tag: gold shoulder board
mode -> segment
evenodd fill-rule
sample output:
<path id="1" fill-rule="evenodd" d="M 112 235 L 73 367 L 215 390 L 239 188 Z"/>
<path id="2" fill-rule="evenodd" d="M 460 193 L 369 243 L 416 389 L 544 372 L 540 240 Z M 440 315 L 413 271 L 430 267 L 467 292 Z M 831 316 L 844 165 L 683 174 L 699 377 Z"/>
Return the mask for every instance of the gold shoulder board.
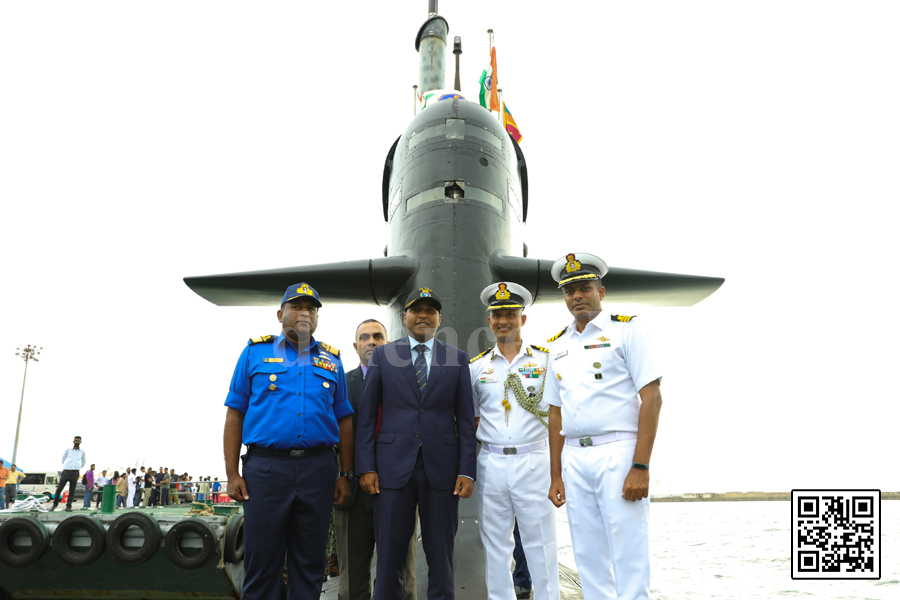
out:
<path id="1" fill-rule="evenodd" d="M 490 350 L 486 350 L 481 353 L 473 358 L 470 359 L 470 364 L 473 363 L 486 355 Z"/>
<path id="2" fill-rule="evenodd" d="M 567 329 L 567 327 L 561 331 L 557 334 L 549 339 L 548 338 L 548 342 L 552 342 L 554 341 L 563 335 Z"/>
<path id="3" fill-rule="evenodd" d="M 637 316 L 628 316 L 612 315 L 611 318 L 612 321 L 625 322 L 629 322 L 634 318 Z"/>
<path id="4" fill-rule="evenodd" d="M 320 347 L 326 351 L 332 354 L 336 357 L 339 357 L 340 351 L 326 343 L 322 342 L 319 342 Z"/>
<path id="5" fill-rule="evenodd" d="M 549 350 L 546 348 L 539 346 L 535 345 L 531 345 L 531 348 L 549 354 Z"/>
<path id="6" fill-rule="evenodd" d="M 250 339 L 249 342 L 250 345 L 259 343 L 272 342 L 275 338 L 271 335 L 262 335 L 264 336 L 255 337 Z"/>

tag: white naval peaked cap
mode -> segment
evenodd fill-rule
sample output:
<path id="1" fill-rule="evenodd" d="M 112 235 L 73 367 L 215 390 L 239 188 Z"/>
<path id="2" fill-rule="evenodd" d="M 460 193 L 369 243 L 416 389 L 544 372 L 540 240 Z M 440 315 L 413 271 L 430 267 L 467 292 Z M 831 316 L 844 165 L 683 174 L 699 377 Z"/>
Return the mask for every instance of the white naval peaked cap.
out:
<path id="1" fill-rule="evenodd" d="M 555 262 L 551 268 L 551 274 L 554 280 L 558 283 L 560 288 L 567 284 L 575 281 L 600 279 L 608 274 L 608 268 L 605 262 L 597 256 L 586 253 L 569 253 Z"/>
<path id="2" fill-rule="evenodd" d="M 523 309 L 532 303 L 533 296 L 525 287 L 515 283 L 509 282 L 496 282 L 487 286 L 480 295 L 481 300 L 488 310 L 509 309 Z"/>

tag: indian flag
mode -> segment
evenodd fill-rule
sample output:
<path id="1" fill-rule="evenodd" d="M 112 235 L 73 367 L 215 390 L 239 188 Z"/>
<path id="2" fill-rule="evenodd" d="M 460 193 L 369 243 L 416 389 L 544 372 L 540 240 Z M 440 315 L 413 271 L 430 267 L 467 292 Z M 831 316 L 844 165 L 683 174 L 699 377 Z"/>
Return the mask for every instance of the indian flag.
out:
<path id="1" fill-rule="evenodd" d="M 490 96 L 492 85 L 492 75 L 487 69 L 483 69 L 479 82 L 480 85 L 479 90 L 479 101 L 482 107 L 488 108 L 487 98 Z"/>
<path id="2" fill-rule="evenodd" d="M 483 69 L 479 82 L 480 86 L 479 99 L 481 106 L 492 111 L 501 111 L 497 87 L 497 71 L 496 50 L 492 46 L 490 56 L 491 56 L 490 69 Z"/>
<path id="3" fill-rule="evenodd" d="M 523 137 L 519 131 L 519 130 L 513 118 L 504 101 L 503 106 L 503 119 L 504 127 L 516 142 L 520 144 Z"/>

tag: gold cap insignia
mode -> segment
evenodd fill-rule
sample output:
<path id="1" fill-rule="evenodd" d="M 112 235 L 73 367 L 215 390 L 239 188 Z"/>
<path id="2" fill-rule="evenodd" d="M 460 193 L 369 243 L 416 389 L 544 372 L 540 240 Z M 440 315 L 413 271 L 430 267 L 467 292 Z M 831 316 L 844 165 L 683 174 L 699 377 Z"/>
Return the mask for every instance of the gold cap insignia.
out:
<path id="1" fill-rule="evenodd" d="M 307 284 L 303 284 L 300 288 L 297 289 L 297 293 L 300 294 L 308 295 L 312 296 L 313 294 L 312 290 L 311 290 Z"/>
<path id="2" fill-rule="evenodd" d="M 581 263 L 575 259 L 575 254 L 571 253 L 566 255 L 567 263 L 566 268 L 566 272 L 572 272 L 576 271 L 581 270 Z"/>
<path id="3" fill-rule="evenodd" d="M 507 288 L 507 284 L 501 282 L 498 287 L 498 292 L 494 295 L 495 299 L 502 300 L 506 300 L 511 298 L 511 295 Z"/>

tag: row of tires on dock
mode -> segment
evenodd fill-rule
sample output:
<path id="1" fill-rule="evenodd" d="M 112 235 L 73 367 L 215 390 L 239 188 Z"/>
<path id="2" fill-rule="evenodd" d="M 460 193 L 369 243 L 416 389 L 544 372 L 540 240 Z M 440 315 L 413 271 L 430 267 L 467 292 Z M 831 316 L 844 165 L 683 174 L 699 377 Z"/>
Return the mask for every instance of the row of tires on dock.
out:
<path id="1" fill-rule="evenodd" d="M 34 564 L 51 548 L 61 562 L 74 567 L 82 567 L 92 564 L 106 551 L 117 563 L 127 566 L 137 566 L 150 559 L 158 551 L 163 534 L 159 522 L 147 515 L 139 513 L 127 513 L 118 517 L 106 528 L 97 517 L 85 515 L 75 515 L 61 521 L 51 536 L 43 522 L 32 516 L 16 517 L 0 523 L 0 562 L 10 567 L 25 568 Z M 186 569 L 200 568 L 221 552 L 226 562 L 236 563 L 242 560 L 244 552 L 243 533 L 243 514 L 230 516 L 225 527 L 224 538 L 220 541 L 212 525 L 199 518 L 189 518 L 176 522 L 165 535 L 164 548 L 167 556 L 174 565 Z M 125 545 L 125 532 L 133 527 L 138 528 L 143 535 L 143 542 L 135 548 Z M 197 553 L 185 553 L 182 544 L 184 537 L 192 535 L 202 541 Z M 72 534 L 79 530 L 86 532 L 91 544 L 86 548 L 72 545 Z M 13 544 L 13 539 L 22 535 L 30 537 L 31 547 L 18 547 Z"/>

